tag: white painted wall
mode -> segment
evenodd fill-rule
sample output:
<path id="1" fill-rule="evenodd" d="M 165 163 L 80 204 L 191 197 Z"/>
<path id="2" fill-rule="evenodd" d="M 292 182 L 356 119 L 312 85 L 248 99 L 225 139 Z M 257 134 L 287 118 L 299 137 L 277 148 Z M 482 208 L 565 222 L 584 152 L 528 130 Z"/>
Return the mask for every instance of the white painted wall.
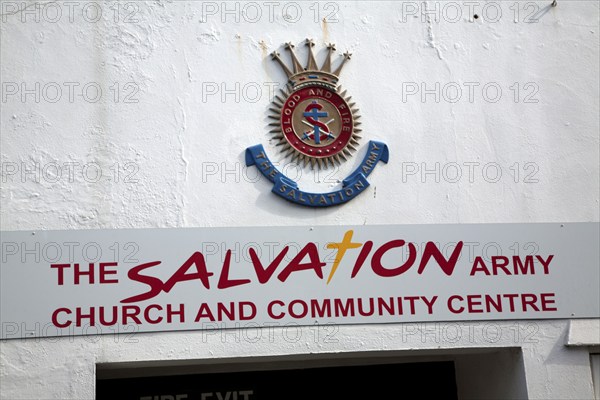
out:
<path id="1" fill-rule="evenodd" d="M 599 4 L 591 1 L 534 2 L 426 3 L 439 13 L 421 17 L 421 2 L 226 3 L 231 14 L 224 13 L 222 2 L 141 2 L 117 3 L 37 3 L 24 12 L 14 12 L 21 2 L 2 1 L 0 33 L 2 97 L 0 150 L 2 166 L 1 230 L 226 226 L 599 221 Z M 341 326 L 335 344 L 305 337 L 293 343 L 280 332 L 271 342 L 266 332 L 258 343 L 196 332 L 136 336 L 133 344 L 120 337 L 12 340 L 1 343 L 1 398 L 94 398 L 95 363 L 198 359 L 365 351 L 521 347 L 528 397 L 537 399 L 593 397 L 588 347 L 565 347 L 569 321 L 539 321 L 511 328 L 515 322 L 496 323 L 503 336 L 494 344 L 482 336 L 486 323 L 468 324 L 481 335 L 453 341 L 422 337 L 416 327 L 444 333 L 442 325 Z M 255 183 L 256 170 L 244 168 L 243 155 L 246 146 L 263 143 L 273 160 L 284 161 L 267 137 L 268 85 L 285 83 L 285 76 L 267 55 L 287 40 L 300 44 L 307 36 L 315 39 L 319 47 L 330 41 L 355 53 L 340 78 L 361 109 L 365 139 L 386 141 L 390 149 L 390 164 L 377 167 L 367 192 L 343 207 L 322 210 L 300 209 L 273 196 L 264 178 Z M 301 187 L 326 192 L 362 159 L 361 150 L 355 158 L 334 171 L 319 172 L 282 165 L 291 177 L 299 170 Z M 406 88 L 433 88 L 440 82 L 440 102 L 433 95 L 407 95 Z M 454 104 L 446 100 L 455 93 L 442 91 L 459 85 L 464 96 Z M 493 103 L 494 89 L 481 93 L 487 83 L 502 88 L 502 96 Z M 209 95 L 206 90 L 223 86 L 238 93 Z M 593 322 L 578 337 L 598 336 Z M 93 104 L 95 86 L 102 88 L 102 97 Z M 62 97 L 54 103 L 56 86 L 62 88 Z M 467 85 L 476 88 L 471 102 Z M 88 84 L 87 101 L 80 90 Z M 326 18 L 337 8 L 337 19 Z M 99 6 L 103 17 L 95 21 Z M 480 17 L 473 20 L 469 7 Z M 457 165 L 463 175 L 456 180 Z M 95 179 L 98 166 L 103 177 Z"/>

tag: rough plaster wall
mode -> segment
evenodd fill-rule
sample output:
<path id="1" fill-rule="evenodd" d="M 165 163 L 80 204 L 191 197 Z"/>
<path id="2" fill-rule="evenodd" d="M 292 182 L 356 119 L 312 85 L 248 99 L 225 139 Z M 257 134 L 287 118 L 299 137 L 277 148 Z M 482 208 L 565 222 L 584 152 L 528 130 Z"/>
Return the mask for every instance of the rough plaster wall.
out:
<path id="1" fill-rule="evenodd" d="M 118 23 L 114 23 L 114 10 L 107 6 L 99 23 L 88 22 L 82 17 L 83 7 L 75 8 L 73 24 L 65 13 L 57 23 L 35 22 L 35 15 L 6 15 L 2 24 L 2 82 L 26 83 L 28 88 L 53 82 L 63 86 L 63 97 L 56 103 L 15 95 L 2 102 L 2 162 L 30 166 L 78 162 L 72 183 L 64 171 L 61 178 L 38 179 L 33 176 L 8 175 L 2 191 L 3 229 L 19 229 L 201 226 L 315 224 L 598 221 L 598 3 L 588 1 L 562 3 L 559 7 L 547 8 L 549 2 L 536 3 L 544 13 L 536 24 L 522 22 L 535 9 L 520 9 L 518 24 L 509 5 L 502 6 L 504 16 L 495 24 L 482 17 L 472 22 L 465 6 L 460 22 L 445 22 L 444 3 L 429 3 L 440 8 L 440 20 L 423 21 L 400 3 L 339 3 L 338 22 L 315 22 L 311 4 L 300 6 L 301 19 L 291 24 L 284 19 L 282 6 L 274 10 L 273 24 L 266 8 L 257 24 L 248 22 L 238 15 L 202 13 L 202 2 L 140 2 L 133 16 L 138 22 L 124 22 L 133 10 L 123 9 Z M 267 54 L 289 40 L 299 43 L 306 37 L 314 37 L 319 47 L 330 40 L 355 54 L 340 78 L 363 112 L 365 139 L 381 139 L 391 148 L 390 165 L 377 167 L 370 190 L 345 207 L 325 210 L 299 209 L 270 195 L 267 181 L 249 182 L 257 173 L 242 166 L 245 147 L 263 142 L 274 160 L 283 160 L 267 136 L 268 89 L 264 82 L 285 83 L 285 75 Z M 456 104 L 428 95 L 422 104 L 419 93 L 403 99 L 403 83 L 425 84 L 431 90 L 436 82 L 460 84 L 464 95 Z M 325 191 L 354 166 L 359 156 L 336 171 L 316 175 L 308 169 L 301 170 L 304 187 Z M 104 93 L 98 103 L 89 103 L 80 95 L 84 84 L 97 81 Z M 484 99 L 482 86 L 496 82 L 503 91 L 497 104 Z M 87 171 L 90 179 L 84 179 L 82 167 L 92 162 L 102 166 L 103 178 L 95 183 L 94 168 Z M 118 162 L 122 174 L 136 170 L 131 183 L 115 182 L 114 167 Z M 221 102 L 221 83 L 233 90 L 240 83 L 239 99 L 230 94 Z M 130 81 L 140 90 L 130 98 L 139 103 L 124 103 Z M 71 104 L 65 82 L 81 83 Z M 515 103 L 512 84 L 520 83 L 519 103 Z M 478 83 L 470 103 L 467 82 Z M 205 90 L 217 83 L 220 92 L 210 97 Z M 113 84 L 120 83 L 119 103 L 114 101 Z M 461 166 L 462 178 L 454 183 L 456 171 L 453 162 Z M 437 162 L 441 172 L 422 176 L 423 169 L 435 170 Z M 255 100 L 254 84 L 264 89 L 261 97 Z M 537 88 L 533 103 L 522 103 Z M 494 184 L 497 166 L 501 168 L 502 178 Z M 414 166 L 419 167 L 417 175 L 406 175 Z M 515 178 L 514 163 L 519 163 L 520 175 Z M 321 17 L 331 11 L 321 5 Z M 468 164 L 475 167 L 470 180 Z"/>
<path id="2" fill-rule="evenodd" d="M 102 6 L 103 16 L 97 23 L 82 17 L 83 2 L 76 6 L 71 23 L 67 6 L 59 2 L 63 15 L 56 23 L 31 14 L 13 13 L 3 0 L 0 33 L 1 81 L 33 88 L 55 82 L 64 89 L 60 100 L 52 104 L 40 89 L 41 100 L 2 93 L 0 152 L 2 164 L 1 230 L 216 226 L 599 221 L 598 3 L 593 1 L 559 1 L 558 7 L 549 7 L 550 1 L 536 2 L 538 23 L 523 23 L 535 8 L 520 8 L 516 19 L 510 3 L 502 3 L 502 17 L 495 23 L 481 13 L 485 3 L 476 3 L 477 21 L 461 6 L 462 17 L 452 23 L 452 10 L 441 11 L 446 3 L 427 2 L 430 7 L 440 7 L 440 18 L 412 16 L 402 2 L 339 2 L 337 20 L 323 19 L 332 9 L 321 3 L 316 21 L 313 3 L 298 3 L 300 18 L 282 3 L 274 10 L 272 22 L 268 8 L 261 3 L 262 16 L 257 23 L 247 22 L 241 13 L 206 15 L 206 2 L 135 2 L 136 9 L 122 9 L 115 23 L 113 3 Z M 267 56 L 287 40 L 299 43 L 307 36 L 315 39 L 319 47 L 330 40 L 355 54 L 340 78 L 362 111 L 365 140 L 384 140 L 391 150 L 390 164 L 378 166 L 371 178 L 372 187 L 344 207 L 320 210 L 300 209 L 273 196 L 268 183 L 243 166 L 244 148 L 262 142 L 274 161 L 284 161 L 267 134 L 268 89 L 264 82 L 286 83 L 284 74 Z M 232 343 L 215 337 L 203 342 L 201 333 L 140 335 L 136 344 L 112 338 L 12 341 L 1 343 L 1 398 L 93 398 L 94 362 L 174 359 L 391 349 L 515 346 L 509 335 L 497 344 L 484 340 L 439 344 L 401 336 L 404 326 L 341 327 L 337 344 L 284 340 Z M 586 350 L 563 348 L 567 321 L 537 322 L 536 344 L 523 344 L 528 393 L 532 398 L 591 398 L 591 378 Z M 301 169 L 300 185 L 309 190 L 327 191 L 346 175 L 363 155 L 361 150 L 352 161 L 329 173 Z M 460 84 L 464 96 L 455 103 L 428 94 L 422 103 L 420 94 L 404 97 L 403 83 L 433 88 L 436 82 Z M 101 100 L 90 104 L 81 95 L 81 88 L 92 81 L 103 89 Z M 493 81 L 504 90 L 496 104 L 483 98 L 481 87 Z M 207 87 L 235 89 L 239 82 L 239 94 L 208 96 Z M 472 103 L 468 98 L 467 82 L 477 82 Z M 72 103 L 65 82 L 78 83 Z M 459 164 L 463 176 L 455 183 L 453 163 Z M 535 104 L 522 102 L 536 87 Z M 262 87 L 262 97 L 240 89 Z M 432 171 L 438 163 L 441 172 L 422 176 L 424 167 Z M 516 81 L 520 88 L 519 102 L 510 88 Z M 130 97 L 138 103 L 123 102 L 134 87 L 140 89 Z M 468 163 L 479 163 L 471 180 Z M 101 166 L 102 178 L 95 182 L 95 166 Z M 114 97 L 114 83 L 121 85 L 117 103 Z M 72 180 L 64 163 L 74 163 Z M 23 167 L 34 168 L 34 174 L 21 174 Z M 490 162 L 495 167 L 482 174 L 482 167 Z M 498 165 L 503 175 L 493 183 Z M 58 177 L 52 165 L 64 167 Z M 416 166 L 420 172 L 408 174 Z"/>

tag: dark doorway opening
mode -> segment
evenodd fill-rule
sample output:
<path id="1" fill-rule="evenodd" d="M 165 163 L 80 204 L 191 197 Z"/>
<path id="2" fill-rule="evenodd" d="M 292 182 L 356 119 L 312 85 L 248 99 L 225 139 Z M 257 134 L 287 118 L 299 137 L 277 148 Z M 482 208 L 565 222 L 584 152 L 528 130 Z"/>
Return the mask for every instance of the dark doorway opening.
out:
<path id="1" fill-rule="evenodd" d="M 262 400 L 353 399 L 420 398 L 457 399 L 457 392 L 454 363 L 450 361 L 436 362 L 404 363 L 293 369 L 286 369 L 220 373 L 214 373 L 111 379 L 102 379 L 97 381 L 96 394 L 98 400 L 128 399 L 135 400 Z"/>

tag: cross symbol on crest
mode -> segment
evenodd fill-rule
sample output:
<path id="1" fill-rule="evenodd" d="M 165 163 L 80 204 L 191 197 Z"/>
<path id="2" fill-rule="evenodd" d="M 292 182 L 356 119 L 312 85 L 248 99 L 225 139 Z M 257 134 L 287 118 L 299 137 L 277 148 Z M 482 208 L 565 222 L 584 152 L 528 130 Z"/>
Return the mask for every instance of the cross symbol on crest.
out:
<path id="1" fill-rule="evenodd" d="M 328 112 L 319 112 L 318 110 L 319 106 L 316 100 L 312 102 L 306 109 L 312 111 L 304 111 L 303 115 L 308 121 L 312 123 L 314 131 L 314 138 L 315 144 L 320 144 L 320 127 L 317 123 L 319 122 L 319 118 L 323 116 L 323 118 L 328 116 Z"/>

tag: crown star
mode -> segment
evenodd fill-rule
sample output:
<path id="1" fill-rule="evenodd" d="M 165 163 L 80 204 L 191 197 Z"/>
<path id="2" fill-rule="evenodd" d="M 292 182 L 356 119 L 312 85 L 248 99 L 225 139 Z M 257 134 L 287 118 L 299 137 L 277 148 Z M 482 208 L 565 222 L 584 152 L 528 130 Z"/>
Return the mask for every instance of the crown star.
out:
<path id="1" fill-rule="evenodd" d="M 290 42 L 289 42 L 285 45 L 286 49 L 290 52 L 292 58 L 294 74 L 296 74 L 302 71 L 304 71 L 304 69 L 298 59 L 294 51 L 295 46 Z"/>
<path id="2" fill-rule="evenodd" d="M 342 69 L 347 61 L 351 59 L 351 55 L 353 55 L 347 51 L 343 54 L 344 58 L 338 68 L 332 73 L 335 75 L 339 76 L 340 72 L 341 74 Z"/>
<path id="3" fill-rule="evenodd" d="M 284 45 L 285 49 L 289 52 L 292 62 L 291 68 L 286 65 L 281 58 L 279 53 L 275 51 L 271 54 L 273 59 L 280 64 L 287 76 L 293 88 L 298 88 L 310 84 L 315 84 L 329 87 L 335 90 L 341 72 L 345 64 L 352 57 L 349 52 L 344 52 L 342 62 L 336 69 L 332 71 L 332 61 L 333 53 L 336 51 L 335 44 L 330 43 L 326 46 L 328 53 L 324 62 L 321 68 L 318 67 L 313 49 L 315 43 L 313 39 L 307 38 L 305 44 L 308 48 L 308 57 L 306 67 L 303 67 L 297 57 L 294 44 L 289 42 Z"/>
<path id="4" fill-rule="evenodd" d="M 312 49 L 315 45 L 314 41 L 311 39 L 306 39 L 306 43 L 305 43 L 309 49 L 308 62 L 306 70 L 316 70 L 317 68 L 316 60 Z"/>
<path id="5" fill-rule="evenodd" d="M 294 74 L 286 65 L 280 57 L 280 53 L 276 51 L 275 51 L 271 53 L 272 59 L 276 60 L 281 66 L 288 77 L 288 78 L 292 76 Z"/>
<path id="6" fill-rule="evenodd" d="M 331 43 L 327 44 L 328 54 L 324 63 L 321 69 L 326 72 L 331 72 L 331 64 L 333 52 L 335 52 L 336 51 L 335 44 Z"/>

